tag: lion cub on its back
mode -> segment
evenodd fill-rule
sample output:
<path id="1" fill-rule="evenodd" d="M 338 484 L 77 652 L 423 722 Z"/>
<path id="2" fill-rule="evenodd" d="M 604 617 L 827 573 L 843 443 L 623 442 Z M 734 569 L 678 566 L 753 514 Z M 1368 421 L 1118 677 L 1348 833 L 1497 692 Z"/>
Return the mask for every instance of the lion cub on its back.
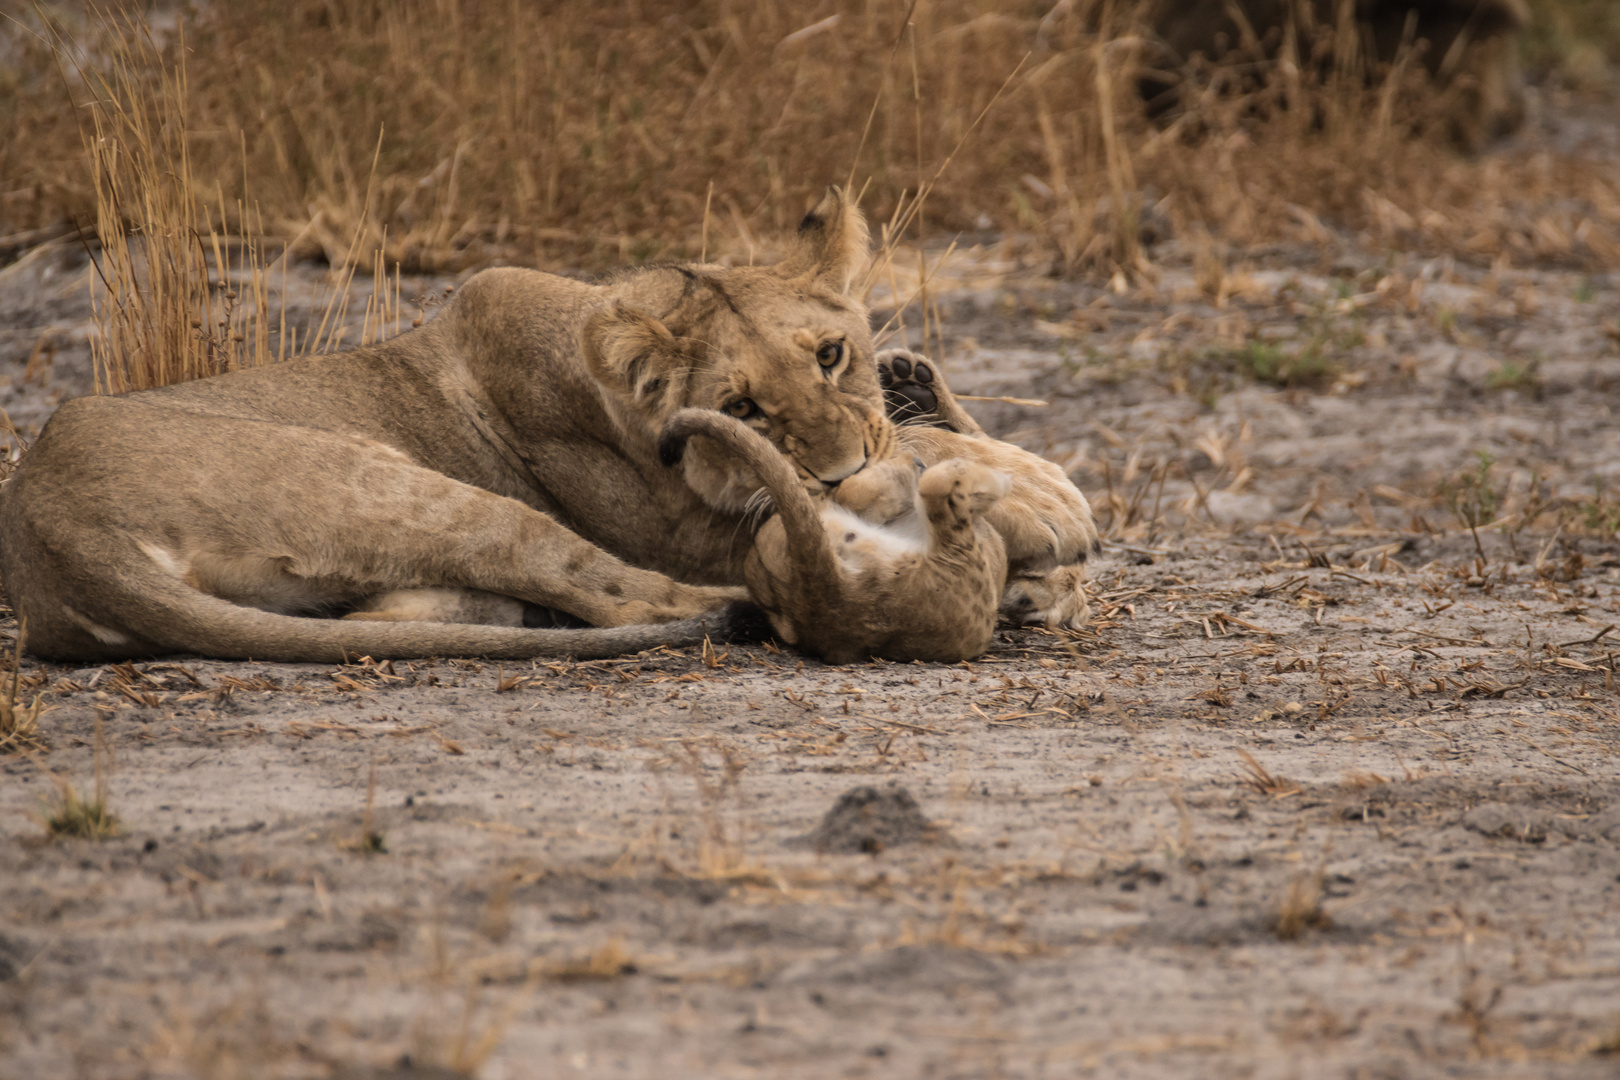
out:
<path id="1" fill-rule="evenodd" d="M 839 485 L 830 499 L 813 500 L 790 463 L 767 439 L 736 419 L 716 411 L 685 409 L 675 414 L 665 426 L 659 450 L 667 466 L 678 462 L 690 437 L 706 437 L 753 469 L 769 493 L 778 512 L 760 528 L 744 570 L 751 597 L 765 610 L 783 641 L 837 664 L 878 656 L 893 660 L 962 661 L 982 654 L 989 646 L 1009 569 L 1003 540 L 982 516 L 1009 488 L 1008 478 L 975 462 L 952 458 L 917 474 L 911 463 L 888 462 L 871 465 Z"/>

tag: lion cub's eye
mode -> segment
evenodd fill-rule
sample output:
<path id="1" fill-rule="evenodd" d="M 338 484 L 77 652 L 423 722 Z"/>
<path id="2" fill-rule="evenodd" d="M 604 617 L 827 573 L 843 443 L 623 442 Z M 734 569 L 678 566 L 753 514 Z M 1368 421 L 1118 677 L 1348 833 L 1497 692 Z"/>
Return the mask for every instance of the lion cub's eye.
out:
<path id="1" fill-rule="evenodd" d="M 760 410 L 757 405 L 752 399 L 740 398 L 730 402 L 724 406 L 724 410 L 730 415 L 740 420 L 750 419 L 760 414 Z"/>
<path id="2" fill-rule="evenodd" d="M 834 367 L 843 359 L 845 347 L 843 341 L 829 341 L 821 344 L 816 351 L 817 360 L 821 367 L 828 369 Z"/>

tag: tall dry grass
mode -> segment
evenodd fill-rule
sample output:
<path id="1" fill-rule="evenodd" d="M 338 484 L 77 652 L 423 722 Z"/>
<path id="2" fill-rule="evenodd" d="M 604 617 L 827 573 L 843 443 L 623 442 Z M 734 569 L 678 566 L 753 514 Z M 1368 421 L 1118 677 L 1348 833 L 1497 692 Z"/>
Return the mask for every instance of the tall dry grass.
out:
<path id="1" fill-rule="evenodd" d="M 284 306 L 272 303 L 272 294 L 285 292 L 286 258 L 269 259 L 260 215 L 239 197 L 232 203 L 218 174 L 209 185 L 192 161 L 194 96 L 189 83 L 183 27 L 173 30 L 173 48 L 162 48 L 149 23 L 130 14 L 100 13 L 104 54 L 93 64 L 81 59 L 71 40 L 58 36 L 56 50 L 89 93 L 81 136 L 94 196 L 93 229 L 99 249 L 92 297 L 102 332 L 91 340 L 97 390 L 107 393 L 133 392 L 342 346 L 363 231 L 354 231 L 343 249 L 315 322 L 289 326 Z M 398 275 L 391 293 L 380 247 L 371 254 L 377 285 L 370 294 L 358 344 L 365 344 L 400 324 Z M 248 189 L 246 152 L 240 189 Z"/>
<path id="2" fill-rule="evenodd" d="M 0 50 L 0 124 L 15 134 L 0 144 L 0 235 L 69 220 L 95 224 L 112 262 L 151 275 L 147 302 L 111 295 L 127 354 L 196 357 L 187 370 L 217 370 L 293 351 L 287 336 L 252 322 L 266 307 L 250 268 L 275 252 L 262 237 L 346 269 L 385 261 L 409 269 L 456 269 L 502 258 L 573 267 L 696 255 L 703 249 L 746 260 L 789 229 L 825 183 L 852 175 L 878 220 L 908 220 L 914 236 L 987 226 L 1037 234 L 1069 272 L 1140 273 L 1146 225 L 1208 247 L 1333 238 L 1494 258 L 1620 264 L 1620 178 L 1589 161 L 1539 151 L 1463 159 L 1438 134 L 1446 100 L 1412 63 L 1367 70 L 1348 36 L 1318 38 L 1331 64 L 1275 60 L 1193 72 L 1187 110 L 1166 130 L 1148 122 L 1135 88 L 1145 49 L 1133 0 L 1075 0 L 1054 5 L 757 0 L 477 3 L 467 0 L 239 0 L 203 10 L 62 21 L 36 35 L 17 32 Z M 1539 0 L 1538 38 L 1552 55 L 1604 11 L 1590 0 Z M 26 23 L 39 20 L 15 0 L 0 0 Z"/>

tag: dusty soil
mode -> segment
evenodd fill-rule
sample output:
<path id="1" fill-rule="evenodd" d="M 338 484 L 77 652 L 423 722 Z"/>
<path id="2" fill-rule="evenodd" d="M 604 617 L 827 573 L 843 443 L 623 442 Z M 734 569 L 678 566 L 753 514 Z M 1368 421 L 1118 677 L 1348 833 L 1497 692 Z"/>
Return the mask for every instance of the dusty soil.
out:
<path id="1" fill-rule="evenodd" d="M 1345 236 L 1336 245 L 1253 253 L 1199 284 L 1197 253 L 1159 244 L 1157 280 L 1115 289 L 1046 279 L 1011 240 L 958 254 L 935 281 L 947 373 L 961 392 L 1050 402 L 971 404 L 991 429 L 1064 462 L 1095 501 L 1112 543 L 1094 568 L 1094 624 L 1075 636 L 1008 629 L 976 664 L 827 666 L 761 645 L 650 654 L 615 662 L 505 666 L 453 661 L 336 666 L 175 662 L 81 669 L 23 661 L 25 694 L 44 694 L 43 751 L 0 758 L 0 1068 L 4 1076 L 437 1076 L 631 1076 L 1608 1077 L 1620 1052 L 1620 701 L 1612 671 L 1620 643 L 1620 522 L 1600 483 L 1620 470 L 1613 406 L 1620 383 L 1620 274 L 1464 265 L 1372 252 Z M 85 266 L 64 248 L 0 269 L 0 400 L 27 435 L 62 397 L 88 390 Z M 62 780 L 90 789 L 101 741 L 120 835 L 102 842 L 47 840 L 40 821 Z"/>

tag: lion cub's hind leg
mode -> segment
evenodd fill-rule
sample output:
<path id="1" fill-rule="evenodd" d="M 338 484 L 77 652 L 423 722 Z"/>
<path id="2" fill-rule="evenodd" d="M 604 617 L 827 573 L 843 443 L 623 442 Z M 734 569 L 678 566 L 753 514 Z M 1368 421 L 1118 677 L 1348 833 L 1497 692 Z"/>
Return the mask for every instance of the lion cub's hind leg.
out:
<path id="1" fill-rule="evenodd" d="M 1079 629 L 1085 626 L 1089 618 L 1089 605 L 1084 585 L 1087 576 L 1084 564 L 1070 564 L 1047 572 L 1014 575 L 1008 582 L 1001 607 L 1002 616 L 1013 623 L 1029 626 L 1040 625 L 1050 629 Z"/>

